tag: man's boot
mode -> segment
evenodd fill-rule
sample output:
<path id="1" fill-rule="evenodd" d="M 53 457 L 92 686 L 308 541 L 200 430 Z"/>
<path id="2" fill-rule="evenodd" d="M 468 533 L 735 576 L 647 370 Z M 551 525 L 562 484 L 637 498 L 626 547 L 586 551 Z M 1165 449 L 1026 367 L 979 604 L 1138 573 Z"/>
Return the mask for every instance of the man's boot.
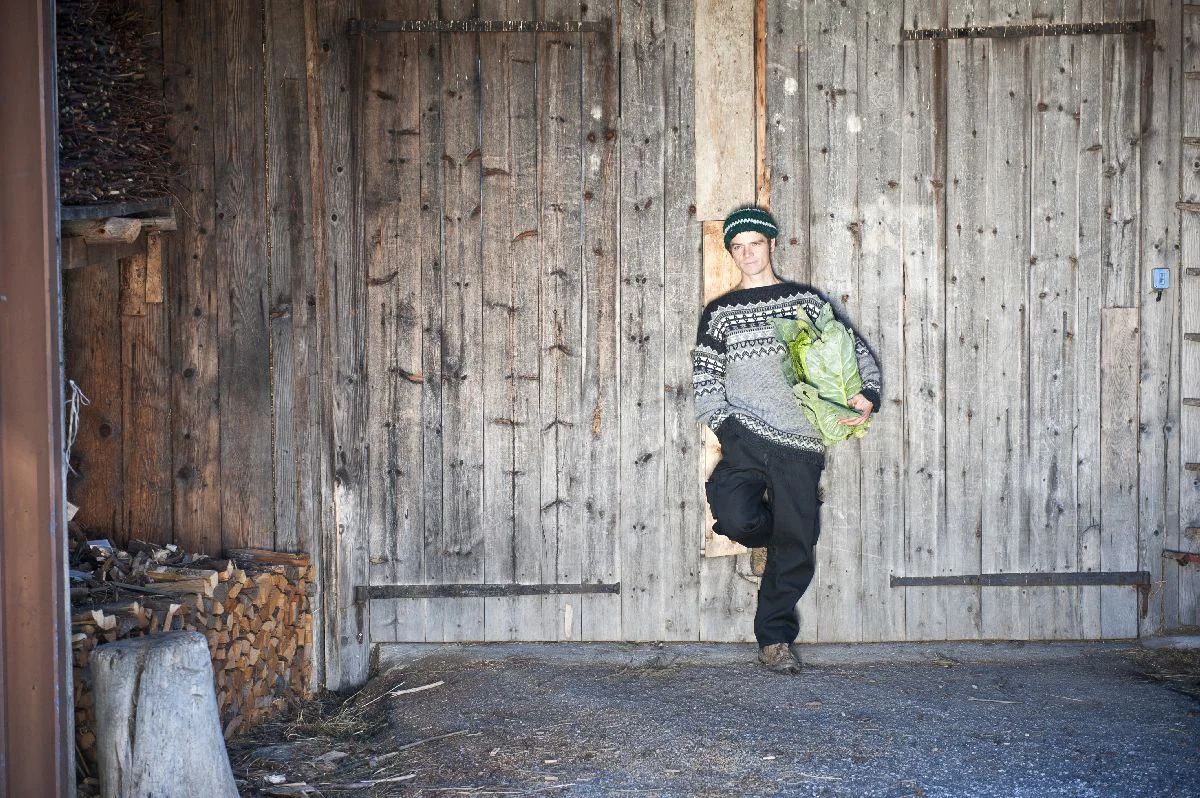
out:
<path id="1" fill-rule="evenodd" d="M 800 672 L 801 668 L 800 662 L 794 654 L 790 645 L 786 643 L 777 643 L 761 647 L 759 653 L 759 661 L 766 667 L 775 672 L 785 674 L 796 674 Z"/>

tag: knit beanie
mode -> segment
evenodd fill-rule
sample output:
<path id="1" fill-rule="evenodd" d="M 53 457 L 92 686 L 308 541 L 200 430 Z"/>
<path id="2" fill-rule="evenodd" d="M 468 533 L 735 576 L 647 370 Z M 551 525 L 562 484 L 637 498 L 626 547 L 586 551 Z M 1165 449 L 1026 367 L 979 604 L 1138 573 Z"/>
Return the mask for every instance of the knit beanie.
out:
<path id="1" fill-rule="evenodd" d="M 741 232 L 754 231 L 760 233 L 769 239 L 775 239 L 778 234 L 778 227 L 772 215 L 764 209 L 753 206 L 737 209 L 726 218 L 723 228 L 723 236 L 725 247 L 728 251 L 732 239 Z"/>

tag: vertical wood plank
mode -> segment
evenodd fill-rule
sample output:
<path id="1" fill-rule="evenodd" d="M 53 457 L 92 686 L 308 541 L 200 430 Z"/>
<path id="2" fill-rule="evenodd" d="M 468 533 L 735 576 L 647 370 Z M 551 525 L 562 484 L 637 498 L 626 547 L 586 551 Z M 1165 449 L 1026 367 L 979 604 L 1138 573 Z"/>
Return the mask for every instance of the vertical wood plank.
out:
<path id="1" fill-rule="evenodd" d="M 538 36 L 539 168 L 541 292 L 541 407 L 542 431 L 541 482 L 542 564 L 548 582 L 579 582 L 582 573 L 584 501 L 582 488 L 588 430 L 583 407 L 582 363 L 584 321 L 582 317 L 581 162 L 581 40 L 579 35 L 547 34 Z M 541 633 L 545 639 L 579 638 L 578 598 L 550 597 L 545 603 L 556 609 L 557 622 Z M 570 18 L 577 9 L 573 3 L 545 3 L 542 14 L 549 20 Z"/>
<path id="2" fill-rule="evenodd" d="M 369 606 L 355 606 L 354 588 L 369 581 L 366 527 L 365 328 L 365 265 L 361 244 L 361 203 L 357 164 L 361 163 L 356 149 L 359 102 L 352 79 L 361 61 L 360 42 L 344 36 L 348 18 L 362 16 L 358 4 L 318 0 L 315 32 L 321 55 L 318 60 L 320 126 L 316 151 L 320 154 L 322 196 L 316 207 L 322 212 L 318 272 L 318 305 L 327 315 L 321 321 L 322 337 L 329 357 L 323 401 L 329 413 L 332 451 L 330 464 L 332 527 L 321 539 L 325 684 L 330 690 L 363 683 L 367 675 L 366 630 L 369 626 Z"/>
<path id="3" fill-rule="evenodd" d="M 1101 86 L 1102 110 L 1101 124 L 1104 212 L 1102 230 L 1103 264 L 1103 307 L 1131 307 L 1137 304 L 1139 275 L 1138 260 L 1138 207 L 1140 172 L 1139 108 L 1142 79 L 1139 36 L 1103 36 L 1102 41 L 1102 73 L 1108 77 Z"/>
<path id="4" fill-rule="evenodd" d="M 173 142 L 173 157 L 181 164 L 182 174 L 175 187 L 180 207 L 178 228 L 168 249 L 167 279 L 170 293 L 172 370 L 171 385 L 171 473 L 174 479 L 173 522 L 175 542 L 186 550 L 216 554 L 221 552 L 221 480 L 218 369 L 218 338 L 217 265 L 210 241 L 215 220 L 213 158 L 213 51 L 210 45 L 216 32 L 215 7 L 211 4 L 163 4 L 163 38 L 166 100 L 172 110 L 168 130 Z"/>
<path id="5" fill-rule="evenodd" d="M 370 582 L 375 585 L 420 582 L 423 549 L 421 421 L 422 378 L 420 364 L 422 347 L 420 257 L 413 245 L 416 222 L 420 215 L 420 91 L 410 90 L 419 81 L 415 35 L 365 35 L 361 77 L 363 234 L 366 280 L 366 341 L 368 468 L 367 503 Z M 424 609 L 420 601 L 374 602 L 371 611 L 371 641 L 424 640 Z M 368 18 L 408 17 L 411 9 L 373 0 L 362 7 Z"/>
<path id="6" fill-rule="evenodd" d="M 218 323 L 220 422 L 222 542 L 226 547 L 270 547 L 274 544 L 273 524 L 272 399 L 267 312 L 269 297 L 263 193 L 265 189 L 263 36 L 261 3 L 217 2 L 214 47 L 214 181 L 215 217 L 212 243 L 220 308 Z"/>
<path id="7" fill-rule="evenodd" d="M 313 400 L 317 393 L 314 370 L 315 327 L 309 298 L 314 296 L 314 241 L 312 225 L 312 172 L 309 161 L 310 145 L 307 122 L 310 112 L 306 70 L 305 6 L 265 0 L 266 68 L 266 124 L 267 202 L 271 290 L 268 316 L 272 357 L 272 399 L 274 422 L 274 545 L 279 550 L 311 550 L 312 528 L 316 521 L 309 463 L 313 447 L 320 446 L 319 419 Z"/>
<path id="8" fill-rule="evenodd" d="M 121 320 L 117 313 L 118 269 L 115 259 L 97 257 L 90 265 L 88 251 L 81 239 L 68 239 L 63 242 L 63 263 L 75 267 L 65 271 L 63 277 L 63 327 L 64 377 L 77 383 L 91 403 L 80 408 L 78 432 L 69 463 L 73 473 L 67 473 L 68 499 L 80 508 L 74 520 L 90 536 L 109 536 L 123 524 L 123 397 L 121 383 Z"/>
<path id="9" fill-rule="evenodd" d="M 1163 588 L 1152 595 L 1146 619 L 1140 621 L 1139 633 L 1144 636 L 1178 625 L 1178 603 L 1173 600 L 1183 583 L 1196 595 L 1198 582 L 1161 556 L 1161 548 L 1181 549 L 1178 481 L 1181 437 L 1181 411 L 1196 412 L 1197 408 L 1181 408 L 1179 388 L 1179 343 L 1173 335 L 1179 329 L 1181 285 L 1158 301 L 1145 288 L 1139 293 L 1142 373 L 1140 384 L 1139 488 L 1139 566 L 1150 571 L 1152 584 Z M 1168 268 L 1175 281 L 1188 281 L 1174 254 L 1180 231 L 1178 215 L 1172 205 L 1173 191 L 1184 174 L 1182 200 L 1189 196 L 1188 172 L 1200 176 L 1200 148 L 1183 148 L 1183 156 L 1177 159 L 1175 143 L 1181 135 L 1180 85 L 1181 37 L 1175 33 L 1183 16 L 1178 0 L 1153 0 L 1146 4 L 1145 15 L 1156 21 L 1156 41 L 1144 45 L 1141 56 L 1149 79 L 1143 84 L 1139 214 L 1140 268 L 1149 274 L 1155 268 Z"/>
<path id="10" fill-rule="evenodd" d="M 1080 570 L 1100 570 L 1101 489 L 1100 472 L 1100 312 L 1102 304 L 1102 151 L 1101 126 L 1102 115 L 1101 84 L 1105 79 L 1101 72 L 1103 41 L 1094 39 L 1079 46 L 1079 108 L 1078 145 L 1076 157 L 1078 224 L 1073 346 L 1075 353 L 1076 422 L 1073 455 L 1076 485 L 1076 560 Z M 1092 639 L 1100 637 L 1100 590 L 1080 591 L 1078 612 L 1081 638 Z M 1099 0 L 1086 0 L 1082 16 L 1088 20 L 1103 17 Z"/>
<path id="11" fill-rule="evenodd" d="M 1030 570 L 1054 572 L 1077 570 L 1075 462 L 1073 458 L 1078 393 L 1075 386 L 1075 318 L 1074 273 L 1077 235 L 1075 155 L 1079 145 L 1078 46 L 1085 44 L 1057 36 L 1032 42 L 1032 73 L 1031 218 L 1028 293 L 1030 352 L 1028 377 L 1029 413 L 1026 438 L 1029 454 L 1025 488 L 1029 501 L 1031 547 L 1029 561 Z M 1042 588 L 1030 591 L 1030 636 L 1036 639 L 1079 639 L 1082 631 L 1078 613 L 1081 588 Z"/>
<path id="12" fill-rule="evenodd" d="M 664 385 L 663 352 L 664 210 L 665 109 L 663 99 L 666 63 L 666 11 L 662 0 L 650 3 L 623 3 L 621 10 L 622 137 L 621 146 L 621 336 L 620 414 L 621 434 L 620 469 L 622 616 L 622 637 L 628 640 L 651 640 L 667 638 L 668 592 L 661 498 L 664 494 Z"/>
<path id="13" fill-rule="evenodd" d="M 854 322 L 859 308 L 859 269 L 862 253 L 861 221 L 856 188 L 859 180 L 858 138 L 862 125 L 858 89 L 860 16 L 848 7 L 825 5 L 818 25 L 809 26 L 806 47 L 809 56 L 808 79 L 810 190 L 813 213 L 811 225 L 811 281 L 828 296 L 837 314 Z M 858 445 L 842 445 L 828 451 L 824 478 L 825 503 L 821 511 L 821 540 L 816 549 L 816 573 L 808 593 L 800 603 L 801 639 L 844 642 L 861 640 L 860 564 L 863 530 L 859 514 L 860 462 Z"/>
<path id="14" fill-rule="evenodd" d="M 875 352 L 884 374 L 883 409 L 872 419 L 870 432 L 858 445 L 861 461 L 859 522 L 862 536 L 860 568 L 861 639 L 865 641 L 903 640 L 905 617 L 904 590 L 890 587 L 889 576 L 903 572 L 904 496 L 902 414 L 896 396 L 900 385 L 903 353 L 902 211 L 900 190 L 903 106 L 899 43 L 894 32 L 902 26 L 902 4 L 869 8 L 859 38 L 864 56 L 860 59 L 857 79 L 861 124 L 857 186 L 861 232 L 858 329 Z"/>
<path id="15" fill-rule="evenodd" d="M 1129 571 L 1137 568 L 1138 495 L 1138 456 L 1139 310 L 1135 308 L 1105 308 L 1101 315 L 1101 435 L 1103 443 L 1100 464 L 1101 481 L 1103 488 L 1101 511 L 1101 566 L 1106 571 Z M 1138 603 L 1136 591 L 1130 588 L 1101 587 L 1101 633 L 1104 638 L 1127 638 L 1136 636 L 1138 629 Z"/>
<path id="16" fill-rule="evenodd" d="M 788 3 L 770 2 L 767 8 L 767 138 L 765 150 L 772 176 L 771 207 L 776 219 L 788 219 L 788 232 L 777 237 L 773 262 L 778 272 L 796 280 L 807 281 L 810 277 L 809 229 L 810 219 L 808 140 L 808 55 L 804 45 L 807 40 L 806 26 L 812 4 L 805 3 L 794 9 Z"/>
<path id="17" fill-rule="evenodd" d="M 695 202 L 698 218 L 705 220 L 724 219 L 731 209 L 755 199 L 756 161 L 754 143 L 756 139 L 755 86 L 755 0 L 703 0 L 695 3 L 693 12 L 695 52 L 694 71 L 690 84 L 694 86 L 695 174 Z"/>
<path id="18" fill-rule="evenodd" d="M 695 340 L 697 299 L 701 295 L 703 274 L 701 262 L 702 227 L 697 217 L 697 188 L 696 107 L 699 102 L 694 81 L 695 44 L 688 32 L 695 29 L 693 4 L 676 0 L 666 6 L 666 38 L 664 50 L 664 160 L 662 224 L 664 229 L 665 272 L 663 286 L 664 337 L 661 350 L 665 429 L 662 496 L 663 534 L 664 633 L 669 639 L 696 640 L 699 636 L 699 571 L 698 530 L 703 522 L 706 501 L 695 475 L 701 466 L 702 448 L 696 440 L 694 406 L 692 400 L 692 350 Z M 752 201 L 754 192 L 753 75 L 750 71 L 742 96 L 746 97 L 750 136 L 742 143 L 751 171 L 744 202 Z M 753 11 L 748 5 L 745 34 L 750 57 L 753 53 Z"/>
<path id="19" fill-rule="evenodd" d="M 613 500 L 619 496 L 620 428 L 618 389 L 621 368 L 618 306 L 619 274 L 617 225 L 618 209 L 618 136 L 619 114 L 617 90 L 614 10 L 589 7 L 584 18 L 597 19 L 603 13 L 609 16 L 614 29 L 607 37 L 584 37 L 583 70 L 583 267 L 583 420 L 587 435 L 584 495 L 584 583 L 613 583 L 621 580 L 619 508 Z M 620 595 L 583 596 L 581 636 L 587 640 L 615 640 L 621 638 Z"/>
<path id="20" fill-rule="evenodd" d="M 133 538 L 160 543 L 171 542 L 171 533 L 170 422 L 168 385 L 171 352 L 164 304 L 143 304 L 144 314 L 135 316 L 125 315 L 120 316 L 121 338 L 121 372 L 123 427 L 125 434 L 122 450 L 123 524 L 115 531 L 114 544 L 123 545 Z M 142 250 L 132 257 L 134 273 L 142 280 L 143 298 L 146 256 L 143 240 L 138 243 Z"/>
<path id="21" fill-rule="evenodd" d="M 903 382 L 898 388 L 903 404 L 905 491 L 904 573 L 911 575 L 932 575 L 936 572 L 938 543 L 946 539 L 944 384 L 946 379 L 943 331 L 945 299 L 944 289 L 941 193 L 946 179 L 939 126 L 945 123 L 939 72 L 945 66 L 945 45 L 904 43 L 901 50 L 904 90 L 900 191 L 903 211 L 902 240 L 904 312 Z M 935 589 L 905 588 L 905 628 L 908 639 L 937 639 L 946 637 L 945 600 Z M 919 27 L 937 24 L 941 18 L 920 3 L 905 8 L 906 25 Z"/>
<path id="22" fill-rule="evenodd" d="M 1027 497 L 1023 485 L 1027 456 L 1028 397 L 1025 389 L 1029 355 L 1027 311 L 1025 303 L 1029 253 L 1029 143 L 1030 133 L 1029 41 L 1025 40 L 995 40 L 989 49 L 987 154 L 984 167 L 987 175 L 986 216 L 992 224 L 985 228 L 983 262 L 990 265 L 983 282 L 980 304 L 985 315 L 983 362 L 990 364 L 982 382 L 983 395 L 982 568 L 984 573 L 1027 571 L 1031 546 Z M 1028 638 L 1028 588 L 983 588 L 983 635 L 995 638 Z"/>
<path id="23" fill-rule="evenodd" d="M 443 578 L 448 582 L 479 582 L 483 580 L 484 551 L 482 521 L 483 453 L 480 444 L 483 436 L 482 285 L 480 206 L 481 157 L 479 132 L 480 92 L 478 68 L 478 36 L 463 34 L 445 34 L 442 41 L 445 151 L 442 166 L 444 191 L 443 220 L 444 259 L 443 286 L 444 319 L 442 348 L 443 374 L 442 411 L 443 463 L 441 556 Z M 448 640 L 475 640 L 483 638 L 483 599 L 445 602 L 444 638 Z M 442 10 L 445 19 L 471 18 L 476 13 L 473 1 L 446 3 Z"/>

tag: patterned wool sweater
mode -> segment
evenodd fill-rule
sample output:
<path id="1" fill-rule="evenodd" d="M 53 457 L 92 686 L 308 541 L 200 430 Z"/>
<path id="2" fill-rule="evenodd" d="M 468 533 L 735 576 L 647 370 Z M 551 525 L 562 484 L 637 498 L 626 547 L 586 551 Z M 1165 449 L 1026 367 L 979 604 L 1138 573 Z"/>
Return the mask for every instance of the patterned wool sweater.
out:
<path id="1" fill-rule="evenodd" d="M 721 436 L 727 424 L 733 423 L 759 440 L 763 446 L 806 457 L 823 464 L 825 449 L 821 436 L 796 403 L 781 370 L 787 347 L 775 338 L 771 317 L 793 317 L 801 306 L 815 322 L 825 299 L 809 286 L 786 281 L 775 285 L 731 291 L 708 304 L 701 317 L 693 359 L 693 384 L 697 417 Z M 859 369 L 863 382 L 863 395 L 879 409 L 881 382 L 878 362 L 853 328 Z"/>

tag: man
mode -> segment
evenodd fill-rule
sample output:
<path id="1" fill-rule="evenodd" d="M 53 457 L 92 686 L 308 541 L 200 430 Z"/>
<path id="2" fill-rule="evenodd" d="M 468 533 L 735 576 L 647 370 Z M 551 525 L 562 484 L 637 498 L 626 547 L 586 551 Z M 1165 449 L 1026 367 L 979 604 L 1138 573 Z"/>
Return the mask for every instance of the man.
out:
<path id="1" fill-rule="evenodd" d="M 767 560 L 760 584 L 754 626 L 761 663 L 777 673 L 798 673 L 800 668 L 792 644 L 799 630 L 795 607 L 814 575 L 814 549 L 819 533 L 818 485 L 826 456 L 822 438 L 795 401 L 781 368 L 787 348 L 775 338 L 771 317 L 794 317 L 800 307 L 815 321 L 825 299 L 812 287 L 779 279 L 771 264 L 778 228 L 769 212 L 752 206 L 736 210 L 724 222 L 724 243 L 743 275 L 737 288 L 708 304 L 701 316 L 693 362 L 693 380 L 697 417 L 713 429 L 722 445 L 722 456 L 705 487 L 715 520 L 714 531 L 751 548 L 767 547 Z M 864 424 L 880 402 L 880 371 L 872 354 L 855 333 L 857 359 L 864 389 L 849 402 L 862 415 L 840 422 L 852 425 Z"/>

